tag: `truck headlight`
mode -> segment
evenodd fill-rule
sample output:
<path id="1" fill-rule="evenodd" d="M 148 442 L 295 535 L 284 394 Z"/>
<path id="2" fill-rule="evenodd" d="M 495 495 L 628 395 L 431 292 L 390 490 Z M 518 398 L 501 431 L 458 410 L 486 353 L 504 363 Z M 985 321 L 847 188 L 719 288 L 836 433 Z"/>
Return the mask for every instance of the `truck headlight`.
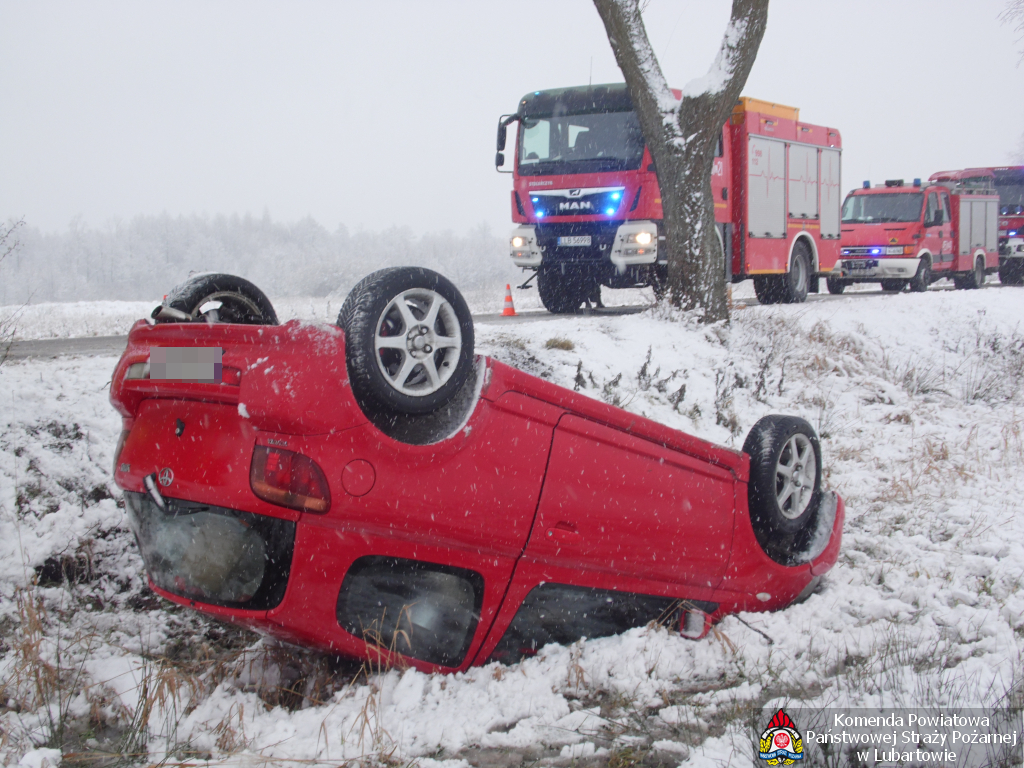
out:
<path id="1" fill-rule="evenodd" d="M 641 245 L 645 245 L 649 244 L 652 240 L 652 236 L 650 232 L 640 232 L 635 235 L 635 242 Z"/>
<path id="2" fill-rule="evenodd" d="M 524 238 L 519 236 L 512 237 L 511 243 L 514 248 L 521 248 L 525 242 Z"/>

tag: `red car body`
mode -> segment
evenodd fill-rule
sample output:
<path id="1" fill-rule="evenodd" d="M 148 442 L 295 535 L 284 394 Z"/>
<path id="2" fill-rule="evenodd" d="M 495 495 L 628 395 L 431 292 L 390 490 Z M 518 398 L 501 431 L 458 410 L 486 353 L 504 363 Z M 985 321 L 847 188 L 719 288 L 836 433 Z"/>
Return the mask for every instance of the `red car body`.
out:
<path id="1" fill-rule="evenodd" d="M 835 512 L 818 552 L 809 562 L 783 566 L 766 555 L 752 532 L 748 509 L 749 457 L 562 388 L 491 359 L 476 358 L 478 395 L 466 419 L 433 445 L 410 445 L 387 436 L 364 416 L 348 384 L 344 333 L 336 328 L 304 326 L 295 321 L 279 326 L 187 323 L 151 324 L 141 321 L 132 328 L 126 350 L 114 372 L 110 399 L 123 418 L 125 432 L 115 460 L 115 479 L 134 505 L 150 504 L 146 477 L 158 478 L 164 499 L 238 511 L 230 524 L 247 537 L 253 529 L 291 531 L 277 548 L 275 593 L 252 609 L 242 600 L 206 600 L 187 575 L 153 579 L 154 564 L 143 545 L 153 589 L 165 599 L 294 643 L 361 658 L 400 651 L 386 642 L 376 645 L 353 625 L 345 590 L 384 561 L 443 582 L 472 594 L 473 609 L 446 649 L 404 654 L 409 665 L 427 671 L 456 671 L 494 659 L 511 661 L 533 652 L 543 642 L 525 639 L 523 605 L 538 587 L 611 603 L 619 596 L 633 596 L 634 625 L 646 623 L 644 615 L 666 604 L 680 605 L 684 632 L 697 638 L 725 613 L 781 609 L 802 594 L 837 560 L 844 516 L 842 501 L 830 493 Z M 321 469 L 329 491 L 326 511 L 297 510 L 269 502 L 255 494 L 253 459 L 274 450 L 308 457 Z M 181 347 L 222 349 L 218 382 L 145 378 L 153 349 Z M 182 564 L 164 563 L 169 573 Z"/>

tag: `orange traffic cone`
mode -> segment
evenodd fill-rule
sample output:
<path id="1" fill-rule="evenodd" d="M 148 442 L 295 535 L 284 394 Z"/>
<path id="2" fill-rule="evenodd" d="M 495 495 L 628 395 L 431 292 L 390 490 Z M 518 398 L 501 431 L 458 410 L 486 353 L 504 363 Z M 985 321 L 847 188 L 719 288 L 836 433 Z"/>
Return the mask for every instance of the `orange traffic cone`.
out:
<path id="1" fill-rule="evenodd" d="M 506 284 L 506 291 L 502 316 L 516 316 L 517 314 L 515 310 L 512 297 L 510 284 Z"/>

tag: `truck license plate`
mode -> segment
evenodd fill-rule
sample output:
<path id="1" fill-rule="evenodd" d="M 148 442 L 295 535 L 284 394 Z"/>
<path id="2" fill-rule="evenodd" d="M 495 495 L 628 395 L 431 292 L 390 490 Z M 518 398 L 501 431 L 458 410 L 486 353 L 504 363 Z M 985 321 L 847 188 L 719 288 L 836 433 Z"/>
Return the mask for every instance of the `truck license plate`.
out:
<path id="1" fill-rule="evenodd" d="M 558 239 L 558 246 L 591 246 L 591 236 L 560 236 Z"/>

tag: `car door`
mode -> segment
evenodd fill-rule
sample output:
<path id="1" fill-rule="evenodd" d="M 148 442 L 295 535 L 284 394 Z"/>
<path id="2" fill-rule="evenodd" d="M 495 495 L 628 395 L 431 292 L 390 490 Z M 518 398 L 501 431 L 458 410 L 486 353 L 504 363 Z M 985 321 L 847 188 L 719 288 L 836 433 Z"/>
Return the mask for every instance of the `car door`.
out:
<path id="1" fill-rule="evenodd" d="M 947 190 L 941 188 L 938 192 L 942 216 L 942 221 L 938 235 L 940 242 L 939 250 L 933 254 L 933 263 L 941 263 L 948 265 L 954 257 L 951 206 L 949 194 Z"/>
<path id="2" fill-rule="evenodd" d="M 609 635 L 670 615 L 681 601 L 709 612 L 714 609 L 707 602 L 724 575 L 732 546 L 736 485 L 729 471 L 615 428 L 570 414 L 562 417 L 557 426 L 535 520 L 525 552 L 516 567 L 511 586 L 494 629 L 483 650 L 489 658 L 512 660 L 551 641 L 570 642 L 581 636 Z"/>
<path id="3" fill-rule="evenodd" d="M 923 248 L 928 250 L 932 255 L 933 262 L 937 260 L 937 255 L 941 253 L 944 218 L 938 193 L 934 190 L 928 190 L 924 211 L 922 238 L 919 245 L 919 250 Z"/>

